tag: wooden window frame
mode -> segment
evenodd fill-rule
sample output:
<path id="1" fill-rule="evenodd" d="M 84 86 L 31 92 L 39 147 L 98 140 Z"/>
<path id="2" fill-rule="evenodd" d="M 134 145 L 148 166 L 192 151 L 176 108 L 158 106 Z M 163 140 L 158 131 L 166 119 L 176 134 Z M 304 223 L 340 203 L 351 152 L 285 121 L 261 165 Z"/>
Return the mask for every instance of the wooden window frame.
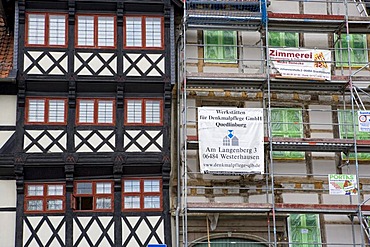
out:
<path id="1" fill-rule="evenodd" d="M 272 137 L 278 137 L 280 136 L 290 138 L 303 138 L 304 134 L 303 127 L 303 117 L 302 112 L 304 111 L 300 108 L 295 108 L 291 107 L 293 108 L 272 108 L 271 111 L 272 132 Z M 281 116 L 285 116 L 288 112 L 289 111 L 299 111 L 300 115 L 300 122 L 296 123 L 297 122 L 293 122 L 283 121 L 285 122 L 281 124 L 285 130 L 281 131 L 274 130 L 274 124 L 275 124 L 274 120 L 272 116 L 273 115 L 275 111 L 279 111 L 279 115 Z M 290 160 L 304 160 L 305 156 L 304 152 L 296 151 L 273 151 L 273 158 L 275 159 Z M 297 124 L 301 129 L 300 133 L 299 131 L 295 132 L 301 136 L 298 137 L 294 137 L 290 136 L 296 134 L 291 131 L 287 130 L 288 126 L 293 124 Z M 283 156 L 278 154 L 283 153 Z"/>
<path id="2" fill-rule="evenodd" d="M 298 48 L 299 46 L 299 33 L 295 32 L 278 32 L 272 31 L 268 33 L 269 37 L 268 35 L 269 42 L 269 46 L 280 47 Z M 294 42 L 297 44 L 294 46 L 287 46 L 288 35 L 286 34 L 294 34 Z M 276 46 L 272 45 L 271 36 L 273 34 L 275 34 L 280 36 L 279 38 L 279 42 L 280 44 Z"/>
<path id="3" fill-rule="evenodd" d="M 76 125 L 83 126 L 89 125 L 104 126 L 113 126 L 115 125 L 116 117 L 116 102 L 114 98 L 79 98 L 77 99 L 76 112 Z M 83 100 L 91 100 L 95 103 L 94 104 L 93 122 L 90 123 L 80 122 L 79 123 L 80 105 L 80 101 L 82 101 Z M 113 106 L 112 113 L 112 122 L 110 123 L 99 123 L 98 120 L 98 109 L 99 101 L 112 101 Z"/>
<path id="4" fill-rule="evenodd" d="M 365 34 L 360 33 L 358 34 L 350 34 L 349 37 L 349 46 L 351 49 L 350 54 L 351 52 L 351 67 L 362 67 L 366 65 L 369 61 L 368 39 L 367 35 Z M 341 40 L 337 42 L 335 42 L 335 67 L 338 68 L 342 67 L 344 68 L 348 68 L 349 66 L 348 55 L 347 53 L 348 49 L 347 45 L 343 46 L 343 41 L 347 39 L 346 38 L 346 34 L 342 34 Z M 362 48 L 357 48 L 353 47 L 353 39 L 354 35 L 362 35 L 362 38 L 364 43 L 366 47 L 361 49 Z M 364 54 L 365 61 L 355 61 L 354 50 L 361 50 Z M 340 42 L 342 42 L 342 51 L 342 56 L 341 58 Z M 335 38 L 338 39 L 338 35 L 334 35 Z M 344 41 L 345 43 L 346 45 L 346 41 Z"/>
<path id="5" fill-rule="evenodd" d="M 318 214 L 291 214 L 287 219 L 289 243 L 293 246 L 303 246 L 312 245 L 310 244 L 308 243 L 314 242 L 316 243 L 311 246 L 322 246 L 321 241 L 322 241 L 321 236 L 321 229 L 320 222 Z M 293 231 L 295 230 L 302 234 L 300 235 L 305 238 L 307 238 L 301 242 L 295 241 L 294 242 L 293 235 Z M 307 225 L 307 221 L 309 216 L 314 216 L 315 218 L 315 227 Z M 299 217 L 300 219 L 300 225 L 296 225 L 294 227 L 292 224 L 292 219 L 293 215 L 295 217 Z M 309 235 L 309 232 L 313 233 L 314 231 L 314 237 L 315 236 L 319 239 L 312 240 L 308 239 Z M 308 232 L 306 233 L 300 232 L 303 230 Z M 311 231 L 308 230 L 310 229 Z"/>
<path id="6" fill-rule="evenodd" d="M 155 50 L 163 50 L 164 48 L 164 20 L 163 16 L 147 15 L 144 16 L 140 15 L 128 15 L 124 17 L 124 26 L 123 30 L 124 34 L 123 33 L 124 41 L 124 48 L 127 49 L 136 49 Z M 160 19 L 161 23 L 161 46 L 159 47 L 146 46 L 146 19 L 148 18 L 156 18 Z M 142 42 L 141 46 L 127 46 L 126 31 L 126 20 L 128 17 L 131 18 L 141 18 L 141 38 Z"/>
<path id="7" fill-rule="evenodd" d="M 109 14 L 78 14 L 76 15 L 75 24 L 75 47 L 78 48 L 84 48 L 105 49 L 115 49 L 117 46 L 117 27 L 116 22 L 117 24 L 117 18 L 115 15 Z M 113 38 L 114 36 L 113 46 L 99 46 L 98 43 L 98 18 L 100 17 L 113 17 L 114 21 L 114 31 Z M 78 26 L 78 17 L 80 17 L 81 16 L 89 16 L 93 17 L 94 34 L 94 38 L 93 45 L 90 46 L 86 45 L 79 45 L 78 42 L 78 31 L 79 33 Z"/>
<path id="8" fill-rule="evenodd" d="M 27 213 L 61 213 L 65 212 L 66 207 L 65 203 L 66 187 L 64 183 L 25 183 L 25 191 L 24 208 L 24 212 Z M 28 186 L 31 185 L 38 186 L 42 185 L 43 187 L 43 195 L 41 196 L 29 196 L 28 193 Z M 63 195 L 47 195 L 47 189 L 49 185 L 59 185 L 63 186 Z M 49 199 L 56 200 L 62 200 L 62 209 L 60 210 L 47 210 L 47 203 Z M 43 210 L 28 210 L 27 206 L 29 201 L 33 201 L 31 200 L 42 200 L 43 202 Z"/>
<path id="9" fill-rule="evenodd" d="M 230 66 L 234 66 L 238 64 L 238 32 L 233 30 L 204 30 L 203 33 L 203 58 L 205 63 L 208 64 L 226 64 Z M 224 53 L 225 47 L 231 46 L 229 45 L 224 45 L 224 32 L 226 32 L 227 31 L 231 31 L 235 33 L 235 35 L 234 39 L 235 43 L 232 47 L 235 49 L 234 54 L 236 56 L 232 60 L 228 60 L 228 59 L 224 57 Z M 218 52 L 222 49 L 222 57 L 219 57 L 215 59 L 213 58 L 209 58 L 207 55 L 207 50 L 212 48 L 210 47 L 215 47 Z M 216 44 L 209 44 L 207 40 L 207 33 L 210 32 L 217 32 L 218 34 L 218 41 L 220 41 Z M 219 35 L 222 33 L 222 36 Z"/>
<path id="10" fill-rule="evenodd" d="M 113 181 L 109 180 L 80 180 L 78 181 L 74 181 L 73 193 L 72 204 L 72 209 L 77 212 L 113 212 L 114 210 L 114 185 Z M 76 209 L 76 198 L 78 197 L 91 197 L 93 198 L 92 205 L 92 210 L 82 210 Z M 78 194 L 77 191 L 77 184 L 79 183 L 91 183 L 92 185 L 92 193 L 90 194 Z M 96 206 L 96 200 L 99 198 L 110 198 L 111 200 L 111 208 L 109 209 L 97 209 Z M 109 194 L 98 194 L 96 191 L 96 187 L 97 183 L 110 183 L 111 185 L 111 193 Z"/>
<path id="11" fill-rule="evenodd" d="M 30 125 L 66 125 L 67 123 L 67 112 L 68 114 L 67 107 L 67 103 L 68 103 L 66 98 L 53 98 L 35 97 L 28 97 L 26 98 L 25 117 L 25 124 Z M 60 100 L 64 101 L 64 121 L 62 122 L 50 122 L 49 119 L 49 104 L 47 103 L 52 100 Z M 33 122 L 29 121 L 29 114 L 30 100 L 44 100 L 45 105 L 44 106 L 44 121 L 42 122 Z"/>
<path id="12" fill-rule="evenodd" d="M 124 178 L 122 181 L 122 211 L 162 211 L 163 209 L 163 188 L 162 179 L 157 177 L 148 177 L 146 178 Z M 144 200 L 145 196 L 159 196 L 159 200 L 160 206 L 159 208 L 144 208 Z M 138 208 L 125 208 L 125 196 L 139 196 L 140 200 L 140 207 Z M 140 181 L 140 191 L 138 192 L 125 192 L 124 189 L 125 189 L 124 184 L 125 181 L 129 181 L 132 180 Z M 144 181 L 148 181 L 146 180 L 155 180 L 159 181 L 159 192 L 144 192 Z"/>
<path id="13" fill-rule="evenodd" d="M 370 133 L 368 132 L 360 132 L 358 128 L 358 122 L 356 119 L 358 119 L 358 111 L 354 111 L 355 117 L 355 129 L 356 131 L 353 130 L 353 120 L 352 111 L 349 109 L 345 110 L 343 109 L 339 109 L 338 112 L 339 135 L 341 139 L 354 139 L 355 131 L 356 133 L 356 139 L 359 140 L 370 140 Z M 361 161 L 369 161 L 370 159 L 370 153 L 362 153 L 362 152 L 357 154 L 357 159 Z M 354 153 L 353 152 L 346 155 L 342 152 L 342 159 L 344 160 L 348 159 L 351 160 L 355 160 L 356 158 Z"/>
<path id="14" fill-rule="evenodd" d="M 163 126 L 163 100 L 158 98 L 126 98 L 125 101 L 125 113 L 124 124 L 127 126 Z M 160 105 L 160 122 L 158 123 L 146 123 L 146 101 L 159 101 Z M 127 122 L 128 118 L 127 113 L 128 115 L 128 110 L 127 103 L 131 100 L 136 100 L 141 101 L 141 123 L 131 123 Z"/>
<path id="15" fill-rule="evenodd" d="M 26 13 L 25 34 L 25 46 L 28 47 L 45 47 L 62 48 L 66 48 L 68 45 L 68 15 L 64 13 L 55 13 L 35 12 L 28 12 Z M 39 15 L 44 15 L 45 20 L 44 33 L 44 44 L 30 44 L 28 43 L 29 37 L 28 38 L 29 20 L 29 15 L 34 15 L 32 14 Z M 65 18 L 65 44 L 63 45 L 50 45 L 49 42 L 49 25 L 50 19 L 49 17 L 54 15 L 55 16 L 64 16 Z"/>

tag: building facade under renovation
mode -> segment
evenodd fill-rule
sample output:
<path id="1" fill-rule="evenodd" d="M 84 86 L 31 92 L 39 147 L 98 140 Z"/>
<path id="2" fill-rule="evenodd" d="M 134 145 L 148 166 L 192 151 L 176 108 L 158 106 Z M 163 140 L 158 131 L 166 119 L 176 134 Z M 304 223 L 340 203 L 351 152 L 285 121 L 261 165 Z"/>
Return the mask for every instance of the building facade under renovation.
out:
<path id="1" fill-rule="evenodd" d="M 0 195 L 0 247 L 43 246 L 93 246 L 152 247 L 156 246 L 225 247 L 289 246 L 310 247 L 369 246 L 370 186 L 370 99 L 369 43 L 370 21 L 365 3 L 360 1 L 301 0 L 208 0 L 168 1 L 66 0 L 54 1 L 24 0 L 0 0 Z"/>
<path id="2" fill-rule="evenodd" d="M 369 242 L 368 227 L 370 158 L 369 139 L 369 99 L 368 88 L 370 81 L 368 43 L 369 25 L 370 21 L 364 3 L 360 1 L 216 1 L 188 0 L 184 5 L 182 28 L 178 38 L 179 76 L 173 108 L 177 118 L 173 118 L 174 133 L 173 138 L 173 165 L 172 203 L 175 226 L 173 232 L 178 246 L 366 246 Z"/>

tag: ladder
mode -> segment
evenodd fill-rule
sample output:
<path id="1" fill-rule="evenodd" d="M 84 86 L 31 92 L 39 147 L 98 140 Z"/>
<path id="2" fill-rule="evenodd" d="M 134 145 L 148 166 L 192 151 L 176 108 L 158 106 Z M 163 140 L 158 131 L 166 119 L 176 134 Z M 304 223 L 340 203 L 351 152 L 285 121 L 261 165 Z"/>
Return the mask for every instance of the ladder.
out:
<path id="1" fill-rule="evenodd" d="M 360 212 L 361 216 L 360 218 L 359 216 L 360 223 L 363 230 L 366 235 L 366 238 L 369 242 L 370 240 L 370 227 L 369 223 L 370 217 L 368 215 L 364 215 L 361 213 Z"/>
<path id="2" fill-rule="evenodd" d="M 354 0 L 354 2 L 358 11 L 359 11 L 360 15 L 360 16 L 367 17 L 368 17 L 368 15 L 365 4 L 363 0 Z"/>

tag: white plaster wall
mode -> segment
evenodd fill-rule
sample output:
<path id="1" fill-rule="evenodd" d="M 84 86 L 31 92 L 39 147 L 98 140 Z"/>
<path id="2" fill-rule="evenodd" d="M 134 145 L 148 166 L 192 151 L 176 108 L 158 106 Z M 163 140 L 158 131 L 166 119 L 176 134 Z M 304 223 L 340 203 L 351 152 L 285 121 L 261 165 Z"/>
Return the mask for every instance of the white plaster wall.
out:
<path id="1" fill-rule="evenodd" d="M 332 131 L 332 113 L 331 106 L 321 105 L 310 105 L 309 108 L 310 127 L 311 129 L 324 130 Z"/>
<path id="2" fill-rule="evenodd" d="M 0 246 L 3 247 L 14 247 L 15 245 L 15 238 L 16 218 L 16 212 L 0 212 Z M 0 188 L 1 190 L 1 185 Z"/>
<path id="3" fill-rule="evenodd" d="M 327 13 L 326 6 L 327 5 L 326 3 L 322 1 L 323 2 L 316 2 L 313 1 L 304 3 L 304 13 L 307 14 L 325 14 Z"/>
<path id="4" fill-rule="evenodd" d="M 326 233 L 327 243 L 332 243 L 328 246 L 332 247 L 339 246 L 353 246 L 352 226 L 350 225 L 330 225 L 326 224 L 325 227 Z M 361 241 L 360 234 L 360 227 L 357 225 L 355 225 L 355 240 L 357 245 L 355 246 L 360 246 Z"/>
<path id="5" fill-rule="evenodd" d="M 260 195 L 250 195 L 249 198 L 248 202 L 251 203 L 267 203 L 272 202 L 272 198 L 271 194 L 268 195 L 268 199 L 267 200 L 266 194 L 262 194 Z"/>
<path id="6" fill-rule="evenodd" d="M 16 181 L 14 180 L 0 180 L 0 196 L 1 194 L 0 201 L 0 208 L 3 207 L 16 207 Z"/>
<path id="7" fill-rule="evenodd" d="M 306 164 L 302 161 L 291 162 L 275 161 L 274 164 L 274 172 L 282 175 L 287 174 L 287 175 L 291 174 L 290 175 L 294 174 L 296 176 L 300 176 L 301 173 L 304 177 L 306 173 Z"/>
<path id="8" fill-rule="evenodd" d="M 258 72 L 261 68 L 262 56 L 261 46 L 262 42 L 257 45 L 256 45 L 261 39 L 260 33 L 258 32 L 243 32 L 241 33 L 242 37 L 242 46 L 238 49 L 243 49 L 242 52 L 243 56 L 239 58 L 242 59 L 243 68 L 247 70 L 255 69 L 259 69 L 254 72 Z"/>
<path id="9" fill-rule="evenodd" d="M 326 176 L 324 175 L 331 174 L 335 174 L 336 172 L 336 165 L 334 160 L 317 160 L 313 159 L 312 163 L 313 169 L 313 173 L 316 174 Z"/>
<path id="10" fill-rule="evenodd" d="M 267 10 L 270 11 L 277 13 L 299 13 L 299 2 L 285 1 L 275 0 L 271 0 L 271 3 Z M 289 7 L 289 8 L 287 7 L 288 5 Z"/>
<path id="11" fill-rule="evenodd" d="M 335 195 L 323 194 L 323 204 L 346 204 L 348 205 L 352 203 L 352 204 L 356 204 L 358 201 L 357 195 L 350 196 L 346 195 Z"/>
<path id="12" fill-rule="evenodd" d="M 0 98 L 0 109 L 1 107 L 0 116 L 0 126 L 5 126 L 3 125 L 11 126 L 15 126 L 16 124 L 16 117 L 17 101 L 17 97 L 14 95 L 1 95 Z"/>
<path id="13" fill-rule="evenodd" d="M 310 204 L 314 204 L 318 203 L 318 195 L 314 194 L 295 193 L 283 193 L 283 202 L 286 203 L 301 203 Z"/>
<path id="14" fill-rule="evenodd" d="M 327 49 L 328 47 L 328 36 L 327 34 L 315 33 L 304 33 L 304 39 L 305 47 L 312 48 L 323 49 Z"/>

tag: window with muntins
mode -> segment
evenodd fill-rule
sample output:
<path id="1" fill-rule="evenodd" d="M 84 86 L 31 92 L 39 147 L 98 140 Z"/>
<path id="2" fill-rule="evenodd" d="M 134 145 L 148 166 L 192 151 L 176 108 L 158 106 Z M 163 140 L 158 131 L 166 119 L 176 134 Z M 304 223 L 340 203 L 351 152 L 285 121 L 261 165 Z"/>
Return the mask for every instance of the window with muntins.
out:
<path id="1" fill-rule="evenodd" d="M 25 189 L 25 212 L 63 212 L 65 209 L 65 184 L 55 184 L 51 183 L 49 184 L 26 184 Z"/>
<path id="2" fill-rule="evenodd" d="M 338 112 L 339 124 L 340 138 L 345 139 L 354 139 L 355 132 L 356 134 L 356 139 L 359 140 L 370 140 L 370 134 L 369 132 L 365 132 L 359 131 L 358 122 L 358 118 L 359 116 L 357 111 L 355 111 L 353 115 L 351 110 L 339 110 Z M 357 153 L 357 159 L 362 160 L 370 160 L 370 153 Z M 343 153 L 342 156 L 343 159 L 348 158 L 352 160 L 355 159 L 355 155 L 352 151 L 347 158 Z M 353 125 L 355 124 L 355 128 L 356 132 L 354 130 Z M 354 124 L 353 117 L 356 120 Z"/>
<path id="3" fill-rule="evenodd" d="M 348 55 L 350 55 L 350 62 L 351 66 L 364 66 L 368 62 L 367 39 L 366 34 L 349 34 L 348 39 L 346 34 L 342 34 L 340 39 L 336 43 L 335 48 L 336 66 L 341 67 L 348 67 L 349 65 Z M 338 35 L 334 36 L 338 39 Z M 349 50 L 350 54 L 347 54 Z"/>
<path id="4" fill-rule="evenodd" d="M 100 15 L 77 15 L 76 38 L 76 43 L 77 47 L 82 47 L 105 48 L 114 48 L 116 45 L 116 16 Z"/>
<path id="5" fill-rule="evenodd" d="M 272 137 L 299 138 L 303 138 L 303 128 L 302 113 L 301 109 L 296 109 L 292 108 L 286 109 L 280 108 L 276 108 L 271 110 L 271 115 Z M 273 158 L 290 159 L 304 159 L 304 152 L 290 151 L 273 151 Z"/>
<path id="6" fill-rule="evenodd" d="M 114 125 L 115 119 L 115 99 L 93 99 L 88 98 L 84 99 L 77 99 L 77 124 L 82 125 Z"/>
<path id="7" fill-rule="evenodd" d="M 75 182 L 74 193 L 74 203 L 73 208 L 77 211 L 113 211 L 113 183 L 109 181 L 81 181 L 79 182 Z"/>
<path id="8" fill-rule="evenodd" d="M 26 124 L 38 124 L 59 125 L 66 125 L 67 100 L 62 98 L 26 98 Z"/>
<path id="9" fill-rule="evenodd" d="M 137 16 L 129 16 L 125 18 L 125 24 L 124 43 L 126 48 L 133 48 L 156 49 L 163 48 L 163 17 Z"/>
<path id="10" fill-rule="evenodd" d="M 297 247 L 321 247 L 321 239 L 319 221 L 318 215 L 314 214 L 291 214 L 288 219 L 289 233 L 289 242 L 292 243 L 288 246 Z"/>
<path id="11" fill-rule="evenodd" d="M 122 199 L 123 201 L 122 206 L 123 210 L 131 211 L 134 210 L 143 210 L 156 211 L 162 209 L 162 183 L 160 179 L 152 178 L 141 178 L 143 179 L 136 178 L 131 179 L 123 179 L 123 195 Z"/>
<path id="12" fill-rule="evenodd" d="M 299 45 L 299 37 L 298 33 L 290 32 L 269 32 L 268 34 L 269 42 L 269 46 L 282 47 L 298 47 Z"/>
<path id="13" fill-rule="evenodd" d="M 204 32 L 204 61 L 210 63 L 237 63 L 237 31 L 220 31 L 208 30 Z"/>
<path id="14" fill-rule="evenodd" d="M 63 14 L 35 13 L 27 13 L 26 18 L 27 18 L 26 27 L 26 46 L 44 46 L 67 47 L 67 14 Z"/>
<path id="15" fill-rule="evenodd" d="M 162 125 L 163 119 L 163 111 L 162 100 L 158 99 L 125 99 L 125 125 Z"/>

